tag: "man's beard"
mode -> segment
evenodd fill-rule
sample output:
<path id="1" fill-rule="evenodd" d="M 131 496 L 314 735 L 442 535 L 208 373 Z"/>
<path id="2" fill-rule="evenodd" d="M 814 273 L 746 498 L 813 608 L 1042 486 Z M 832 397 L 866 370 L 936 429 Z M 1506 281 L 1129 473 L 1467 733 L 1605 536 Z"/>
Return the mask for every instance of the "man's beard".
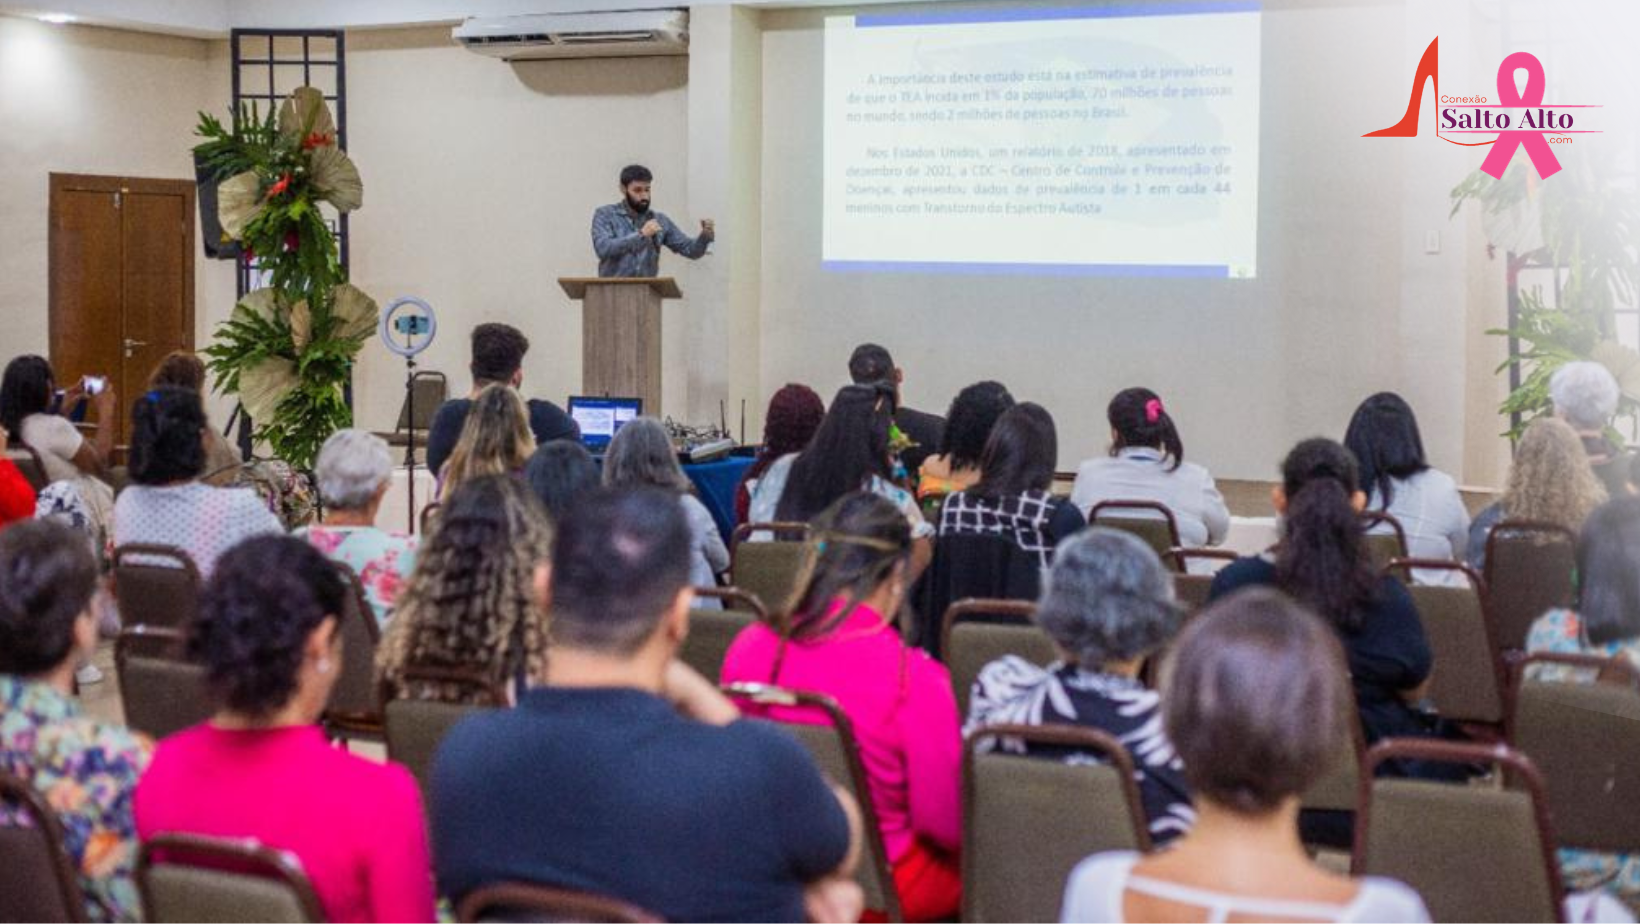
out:
<path id="1" fill-rule="evenodd" d="M 631 210 L 636 213 L 641 214 L 648 213 L 651 202 L 649 199 L 635 200 L 629 196 L 626 199 L 626 203 Z"/>

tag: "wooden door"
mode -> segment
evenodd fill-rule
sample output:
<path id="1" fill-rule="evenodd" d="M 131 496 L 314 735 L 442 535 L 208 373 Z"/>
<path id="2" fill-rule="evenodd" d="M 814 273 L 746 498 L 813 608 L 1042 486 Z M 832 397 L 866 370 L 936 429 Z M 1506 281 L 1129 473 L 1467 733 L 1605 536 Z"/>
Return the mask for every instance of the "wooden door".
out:
<path id="1" fill-rule="evenodd" d="M 152 369 L 169 351 L 194 347 L 193 213 L 195 188 L 193 182 L 52 174 L 51 180 L 50 357 L 62 386 L 84 375 L 107 375 L 119 394 L 116 443 L 126 443 L 130 401 L 144 390 Z"/>

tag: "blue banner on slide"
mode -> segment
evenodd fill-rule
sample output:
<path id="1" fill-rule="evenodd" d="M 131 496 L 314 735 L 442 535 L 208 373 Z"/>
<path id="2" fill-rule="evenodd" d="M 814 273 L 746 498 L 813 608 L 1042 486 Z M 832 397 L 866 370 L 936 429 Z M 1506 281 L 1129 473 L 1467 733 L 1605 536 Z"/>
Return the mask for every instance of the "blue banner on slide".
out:
<path id="1" fill-rule="evenodd" d="M 1248 12 L 1258 12 L 1262 9 L 1260 0 L 1202 0 L 1195 2 L 1132 4 L 1082 8 L 1010 8 L 883 14 L 862 14 L 855 17 L 856 28 L 877 27 L 1035 21 Z"/>
<path id="2" fill-rule="evenodd" d="M 824 270 L 842 272 L 889 272 L 943 274 L 992 275 L 1074 276 L 1112 277 L 1116 276 L 1143 277 L 1230 278 L 1230 267 L 1222 265 L 1097 264 L 975 263 L 859 261 L 828 261 L 821 262 Z"/>

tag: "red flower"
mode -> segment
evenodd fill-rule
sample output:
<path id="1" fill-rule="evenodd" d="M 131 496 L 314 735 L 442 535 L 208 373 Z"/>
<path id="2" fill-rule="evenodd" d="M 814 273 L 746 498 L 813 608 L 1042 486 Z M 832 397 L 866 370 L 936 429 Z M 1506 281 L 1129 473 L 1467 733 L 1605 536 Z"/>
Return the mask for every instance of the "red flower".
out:
<path id="1" fill-rule="evenodd" d="M 334 143 L 334 139 L 329 133 L 316 131 L 306 137 L 301 145 L 304 150 L 311 150 L 318 147 L 330 145 Z"/>
<path id="2" fill-rule="evenodd" d="M 300 241 L 299 234 L 293 230 L 287 232 L 284 241 L 284 247 L 287 252 L 293 252 L 299 249 Z"/>
<path id="3" fill-rule="evenodd" d="M 291 174 L 285 174 L 269 188 L 266 198 L 270 200 L 286 192 L 291 183 Z"/>

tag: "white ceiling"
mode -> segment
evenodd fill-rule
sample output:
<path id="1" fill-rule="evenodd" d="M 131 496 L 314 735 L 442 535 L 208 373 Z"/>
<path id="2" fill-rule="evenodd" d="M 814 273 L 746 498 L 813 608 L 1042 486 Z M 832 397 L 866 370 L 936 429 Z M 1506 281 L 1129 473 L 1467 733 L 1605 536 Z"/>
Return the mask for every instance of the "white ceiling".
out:
<path id="1" fill-rule="evenodd" d="M 738 4 L 766 8 L 838 5 L 839 0 L 694 0 L 693 4 L 672 0 L 26 0 L 19 2 L 0 0 L 0 14 L 27 16 L 66 14 L 85 24 L 199 37 L 225 37 L 231 28 L 346 28 L 359 29 L 456 22 L 469 17 L 539 13 Z M 939 2 L 935 0 L 844 0 L 850 5 L 871 5 L 895 2 Z"/>

